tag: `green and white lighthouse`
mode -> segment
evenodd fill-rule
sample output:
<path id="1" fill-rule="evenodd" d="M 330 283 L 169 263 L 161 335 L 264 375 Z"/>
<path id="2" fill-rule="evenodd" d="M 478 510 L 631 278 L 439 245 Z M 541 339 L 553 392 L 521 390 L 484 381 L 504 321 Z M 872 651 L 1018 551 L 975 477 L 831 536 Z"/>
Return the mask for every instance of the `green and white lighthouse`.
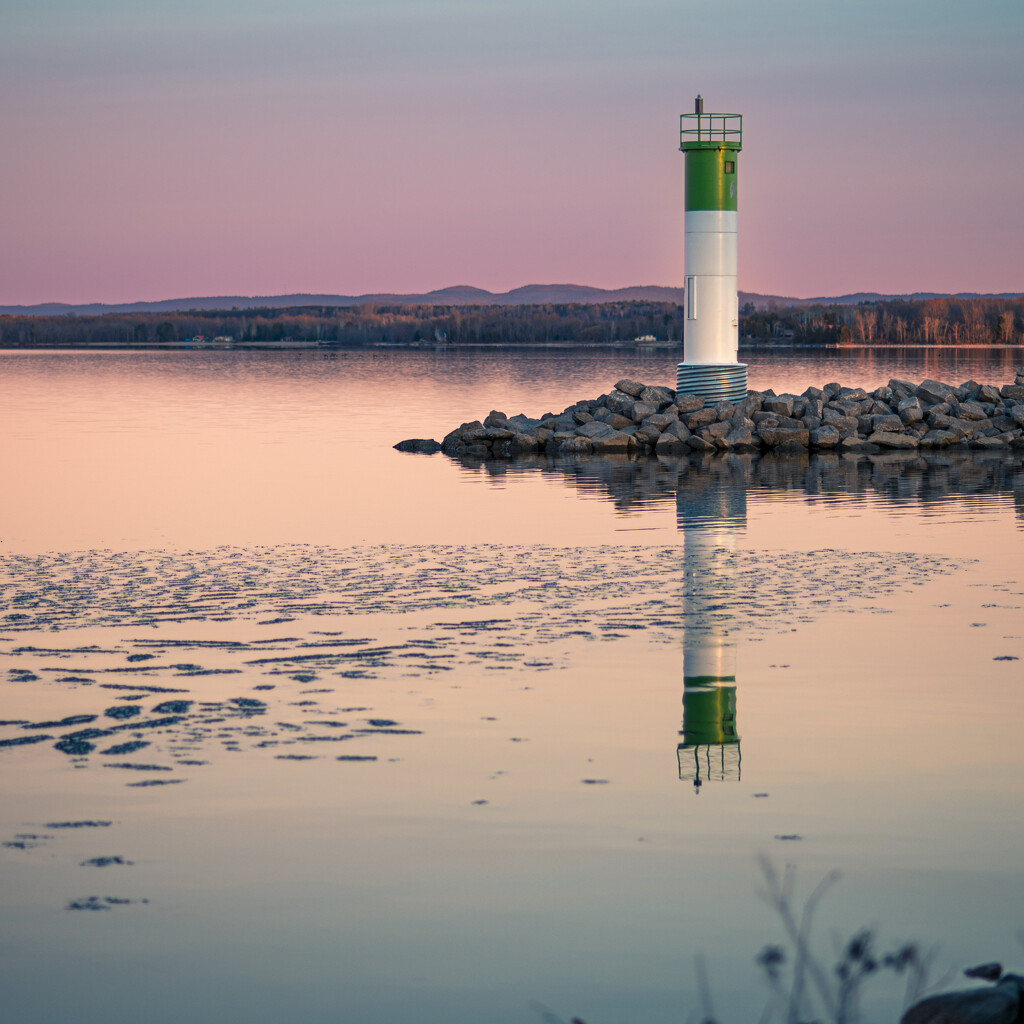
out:
<path id="1" fill-rule="evenodd" d="M 738 155 L 742 147 L 742 115 L 724 113 L 705 113 L 702 96 L 696 98 L 694 112 L 680 116 L 680 149 L 685 155 L 685 290 L 684 361 L 677 366 L 677 392 L 704 396 L 706 406 L 724 400 L 739 402 L 747 396 L 747 366 L 738 362 L 739 330 L 737 268 L 737 177 Z"/>

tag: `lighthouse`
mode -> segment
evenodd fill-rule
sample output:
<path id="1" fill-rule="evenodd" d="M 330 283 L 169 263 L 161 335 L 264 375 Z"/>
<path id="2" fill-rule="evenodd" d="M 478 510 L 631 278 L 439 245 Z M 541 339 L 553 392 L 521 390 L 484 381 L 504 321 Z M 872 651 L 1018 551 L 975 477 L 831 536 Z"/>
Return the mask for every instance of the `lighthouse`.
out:
<path id="1" fill-rule="evenodd" d="M 680 115 L 680 149 L 685 155 L 685 214 L 684 361 L 677 366 L 677 392 L 705 397 L 705 406 L 723 400 L 741 402 L 747 395 L 747 365 L 738 362 L 737 205 L 737 177 L 738 155 L 742 147 L 742 114 L 705 113 L 703 97 L 696 97 L 694 113 Z"/>

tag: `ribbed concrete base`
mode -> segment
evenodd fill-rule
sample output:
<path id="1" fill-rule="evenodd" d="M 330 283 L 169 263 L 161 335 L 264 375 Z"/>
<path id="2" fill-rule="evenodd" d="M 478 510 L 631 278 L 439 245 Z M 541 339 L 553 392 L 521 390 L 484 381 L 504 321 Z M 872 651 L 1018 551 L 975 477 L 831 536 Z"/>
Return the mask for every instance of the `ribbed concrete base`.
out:
<path id="1" fill-rule="evenodd" d="M 711 406 L 722 400 L 737 402 L 744 400 L 747 396 L 747 364 L 695 364 L 679 363 L 677 367 L 677 392 L 681 394 L 691 394 L 705 397 L 705 406 Z"/>

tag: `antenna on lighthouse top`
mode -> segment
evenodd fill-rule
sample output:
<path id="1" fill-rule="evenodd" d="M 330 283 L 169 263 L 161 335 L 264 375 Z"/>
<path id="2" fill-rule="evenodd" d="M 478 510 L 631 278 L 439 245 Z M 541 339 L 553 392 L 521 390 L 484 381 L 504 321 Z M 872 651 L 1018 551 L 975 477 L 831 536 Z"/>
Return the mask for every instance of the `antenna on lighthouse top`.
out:
<path id="1" fill-rule="evenodd" d="M 703 104 L 703 97 L 699 93 L 695 99 L 695 107 L 694 114 L 700 115 L 704 113 Z"/>

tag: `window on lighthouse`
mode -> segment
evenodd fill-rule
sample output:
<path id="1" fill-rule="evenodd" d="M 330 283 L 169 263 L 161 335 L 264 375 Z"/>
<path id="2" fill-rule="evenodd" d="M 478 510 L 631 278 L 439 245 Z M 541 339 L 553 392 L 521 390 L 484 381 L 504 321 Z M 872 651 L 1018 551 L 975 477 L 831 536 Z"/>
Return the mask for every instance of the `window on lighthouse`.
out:
<path id="1" fill-rule="evenodd" d="M 697 302 L 695 277 L 686 277 L 685 285 L 686 301 L 686 318 L 690 320 L 697 320 Z"/>

